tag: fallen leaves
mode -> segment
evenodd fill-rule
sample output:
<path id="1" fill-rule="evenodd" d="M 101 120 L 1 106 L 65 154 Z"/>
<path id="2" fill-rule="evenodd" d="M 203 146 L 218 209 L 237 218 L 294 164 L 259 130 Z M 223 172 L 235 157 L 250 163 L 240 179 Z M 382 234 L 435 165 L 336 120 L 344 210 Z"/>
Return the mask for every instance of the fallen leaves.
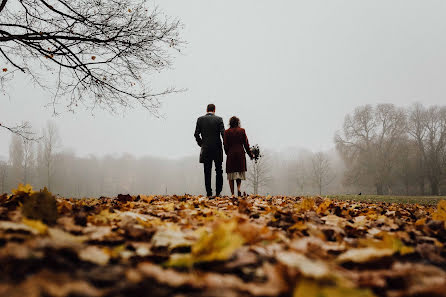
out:
<path id="1" fill-rule="evenodd" d="M 437 210 L 432 214 L 432 218 L 435 220 L 443 221 L 446 222 L 446 200 L 440 200 L 437 206 Z"/>
<path id="2" fill-rule="evenodd" d="M 86 248 L 81 250 L 78 255 L 80 259 L 84 261 L 88 261 L 99 265 L 103 265 L 107 264 L 110 258 L 110 255 L 105 252 L 105 250 L 100 248 L 96 246 L 89 246 Z"/>
<path id="3" fill-rule="evenodd" d="M 377 296 L 367 289 L 353 288 L 331 285 L 321 284 L 313 280 L 303 279 L 298 284 L 294 292 L 293 297 L 373 297 Z"/>
<path id="4" fill-rule="evenodd" d="M 22 213 L 25 217 L 34 220 L 39 220 L 44 222 L 47 224 L 54 224 L 56 221 L 58 216 L 56 199 L 54 197 L 46 188 L 38 192 L 27 192 L 28 197 L 23 200 Z M 21 194 L 26 192 L 20 192 Z"/>
<path id="5" fill-rule="evenodd" d="M 336 260 L 341 263 L 348 262 L 363 263 L 390 256 L 394 254 L 394 251 L 391 249 L 379 249 L 371 247 L 366 248 L 357 248 L 351 249 L 340 255 Z"/>
<path id="6" fill-rule="evenodd" d="M 24 224 L 32 228 L 38 232 L 40 234 L 46 234 L 48 230 L 48 229 L 47 225 L 42 222 L 38 220 L 33 220 L 25 218 L 22 219 L 24 220 L 22 220 Z"/>
<path id="7" fill-rule="evenodd" d="M 219 197 L 212 199 L 199 196 L 143 196 L 119 195 L 115 198 L 102 197 L 98 199 L 56 199 L 45 189 L 36 193 L 29 185 L 21 185 L 10 195 L 0 195 L 0 296 L 56 296 L 60 297 L 77 296 L 189 296 L 319 296 L 362 296 L 366 297 L 443 296 L 446 289 L 446 219 L 446 201 L 441 201 L 435 209 L 427 206 L 380 203 L 362 203 L 316 198 L 250 196 L 242 199 Z"/>
<path id="8" fill-rule="evenodd" d="M 220 221 L 215 224 L 210 232 L 204 231 L 196 243 L 191 248 L 191 253 L 184 255 L 175 255 L 168 261 L 167 266 L 191 266 L 196 263 L 219 261 L 223 261 L 229 259 L 237 249 L 243 245 L 244 241 L 243 237 L 236 232 L 237 226 L 237 222 L 235 219 L 230 221 Z"/>
<path id="9" fill-rule="evenodd" d="M 28 184 L 25 185 L 20 183 L 17 189 L 13 189 L 12 192 L 13 195 L 30 195 L 34 193 L 33 189 L 32 191 L 32 186 Z"/>

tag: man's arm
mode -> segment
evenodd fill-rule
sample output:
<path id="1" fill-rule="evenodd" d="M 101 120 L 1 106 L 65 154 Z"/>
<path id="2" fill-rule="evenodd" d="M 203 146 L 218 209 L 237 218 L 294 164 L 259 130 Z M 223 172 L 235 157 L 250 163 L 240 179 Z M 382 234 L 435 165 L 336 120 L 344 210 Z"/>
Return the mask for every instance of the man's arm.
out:
<path id="1" fill-rule="evenodd" d="M 200 135 L 201 133 L 201 127 L 199 119 L 197 119 L 196 127 L 195 131 L 194 136 L 199 147 L 200 146 L 201 148 L 202 143 L 202 139 Z"/>
<path id="2" fill-rule="evenodd" d="M 227 136 L 227 133 L 224 133 L 224 139 L 223 143 L 224 147 L 224 150 L 226 154 L 227 155 L 229 147 Z"/>
<path id="3" fill-rule="evenodd" d="M 220 118 L 219 127 L 219 131 L 221 135 L 222 140 L 224 140 L 225 129 L 224 126 L 223 120 L 224 119 Z"/>

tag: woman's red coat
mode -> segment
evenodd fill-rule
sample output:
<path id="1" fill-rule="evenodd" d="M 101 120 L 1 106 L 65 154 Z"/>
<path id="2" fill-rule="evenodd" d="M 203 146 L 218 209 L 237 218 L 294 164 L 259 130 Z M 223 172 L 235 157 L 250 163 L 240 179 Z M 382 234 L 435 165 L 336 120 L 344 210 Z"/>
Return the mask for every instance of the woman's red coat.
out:
<path id="1" fill-rule="evenodd" d="M 251 155 L 248 139 L 245 132 L 244 128 L 230 128 L 225 131 L 224 136 L 224 146 L 225 152 L 227 156 L 226 163 L 226 173 L 239 172 L 243 172 L 247 171 L 246 162 L 245 151 L 250 157 Z"/>

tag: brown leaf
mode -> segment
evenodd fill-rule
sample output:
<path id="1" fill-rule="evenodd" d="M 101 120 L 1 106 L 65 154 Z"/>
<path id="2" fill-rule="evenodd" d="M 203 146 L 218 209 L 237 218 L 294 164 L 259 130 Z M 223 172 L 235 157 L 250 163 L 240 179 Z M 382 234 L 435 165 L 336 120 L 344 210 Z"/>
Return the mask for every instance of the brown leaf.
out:
<path id="1" fill-rule="evenodd" d="M 57 204 L 56 200 L 52 194 L 51 194 L 45 187 L 42 191 L 31 194 L 28 198 L 24 200 L 22 210 L 22 214 L 26 217 L 33 220 L 38 220 L 42 221 L 47 224 L 51 225 L 55 223 L 57 219 L 58 215 L 57 210 Z"/>

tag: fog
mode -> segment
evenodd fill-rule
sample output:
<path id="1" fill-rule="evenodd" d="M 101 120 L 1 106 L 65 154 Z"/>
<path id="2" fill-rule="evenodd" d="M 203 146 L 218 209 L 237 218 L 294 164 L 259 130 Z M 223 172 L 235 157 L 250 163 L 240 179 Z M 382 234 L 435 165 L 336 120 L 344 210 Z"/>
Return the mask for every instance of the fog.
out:
<path id="1" fill-rule="evenodd" d="M 7 93 L 1 94 L 0 122 L 12 126 L 24 120 L 29 121 L 39 136 L 51 121 L 57 128 L 60 139 L 55 150 L 52 192 L 75 197 L 109 195 L 120 193 L 180 193 L 204 194 L 202 165 L 198 163 L 199 148 L 193 137 L 196 118 L 204 114 L 207 103 L 215 103 L 226 124 L 231 115 L 239 116 L 252 144 L 259 144 L 265 153 L 271 177 L 260 190 L 261 194 L 376 193 L 376 186 L 369 176 L 357 181 L 346 181 L 346 173 L 354 172 L 345 166 L 351 163 L 334 140 L 336 133 L 342 133 L 345 115 L 350 114 L 359 106 L 387 103 L 407 109 L 416 101 L 427 107 L 444 104 L 446 92 L 446 34 L 445 1 L 400 0 L 388 2 L 343 0 L 323 1 L 197 1 L 166 0 L 153 2 L 168 15 L 179 18 L 185 26 L 182 33 L 187 44 L 182 52 L 173 58 L 173 68 L 152 76 L 153 89 L 175 86 L 186 90 L 163 98 L 159 119 L 139 107 L 113 114 L 100 110 L 77 109 L 74 114 L 67 112 L 64 100 L 59 101 L 55 116 L 52 107 L 47 106 L 51 96 L 19 74 L 9 84 Z M 14 165 L 10 154 L 11 134 L 0 128 L 0 157 L 7 172 L 4 189 L 9 192 L 19 181 L 24 181 L 23 172 L 12 172 Z M 311 176 L 312 160 L 316 152 L 323 152 L 330 161 L 332 172 L 321 192 Z M 38 188 L 49 183 L 43 160 L 38 161 L 38 144 L 34 144 L 34 161 L 28 181 Z M 391 169 L 391 182 L 386 181 L 382 191 L 386 193 L 422 193 L 416 189 L 404 187 Z M 430 192 L 427 176 L 425 193 Z M 439 175 L 440 193 L 443 178 Z"/>
<path id="2" fill-rule="evenodd" d="M 46 137 L 39 142 L 25 142 L 19 137 L 15 135 L 11 137 L 9 158 L 5 161 L 0 161 L 0 192 L 10 192 L 20 183 L 28 183 L 37 189 L 45 187 L 49 187 L 52 192 L 66 197 L 86 197 L 115 196 L 120 193 L 141 194 L 149 195 L 156 194 L 199 194 L 205 195 L 204 184 L 203 165 L 198 162 L 198 156 L 194 156 L 171 159 L 147 156 L 143 157 L 136 157 L 130 154 L 123 154 L 79 157 L 74 152 L 66 150 L 60 150 L 61 144 L 58 139 L 54 143 L 54 152 L 52 156 L 48 154 L 49 146 Z M 260 184 L 258 194 L 271 195 L 300 195 L 319 194 L 318 189 L 313 177 L 312 166 L 313 153 L 303 149 L 291 149 L 280 152 L 265 151 L 261 148 L 262 156 L 260 161 L 265 173 L 262 177 L 265 183 Z M 326 154 L 331 163 L 330 182 L 322 188 L 324 194 L 339 193 L 343 190 L 340 186 L 339 182 L 341 175 L 342 162 L 335 151 L 331 151 Z M 248 194 L 253 194 L 253 184 L 247 180 L 242 185 L 242 191 Z M 230 195 L 229 188 L 225 179 L 222 195 Z M 248 179 L 252 170 L 253 161 L 248 159 Z M 213 187 L 215 187 L 215 174 L 213 174 Z M 31 146 L 26 154 L 25 146 Z M 48 125 L 54 128 L 54 122 Z"/>
<path id="3" fill-rule="evenodd" d="M 359 106 L 345 116 L 343 126 L 333 137 L 336 150 L 314 152 L 297 148 L 279 152 L 270 151 L 262 148 L 259 160 L 248 160 L 248 176 L 242 190 L 248 194 L 279 195 L 294 195 L 363 194 L 416 195 L 440 195 L 446 192 L 446 106 L 426 106 L 416 103 L 408 108 L 387 104 L 367 105 Z M 128 154 L 80 157 L 73 152 L 60 149 L 62 145 L 58 128 L 54 122 L 48 122 L 39 141 L 29 141 L 12 134 L 8 161 L 0 161 L 0 191 L 9 192 L 19 183 L 28 183 L 38 188 L 46 187 L 55 193 L 70 197 L 83 197 L 114 196 L 120 193 L 141 194 L 203 194 L 203 169 L 196 156 L 169 159 L 150 156 L 138 157 Z M 222 194 L 229 194 L 227 186 Z"/>

